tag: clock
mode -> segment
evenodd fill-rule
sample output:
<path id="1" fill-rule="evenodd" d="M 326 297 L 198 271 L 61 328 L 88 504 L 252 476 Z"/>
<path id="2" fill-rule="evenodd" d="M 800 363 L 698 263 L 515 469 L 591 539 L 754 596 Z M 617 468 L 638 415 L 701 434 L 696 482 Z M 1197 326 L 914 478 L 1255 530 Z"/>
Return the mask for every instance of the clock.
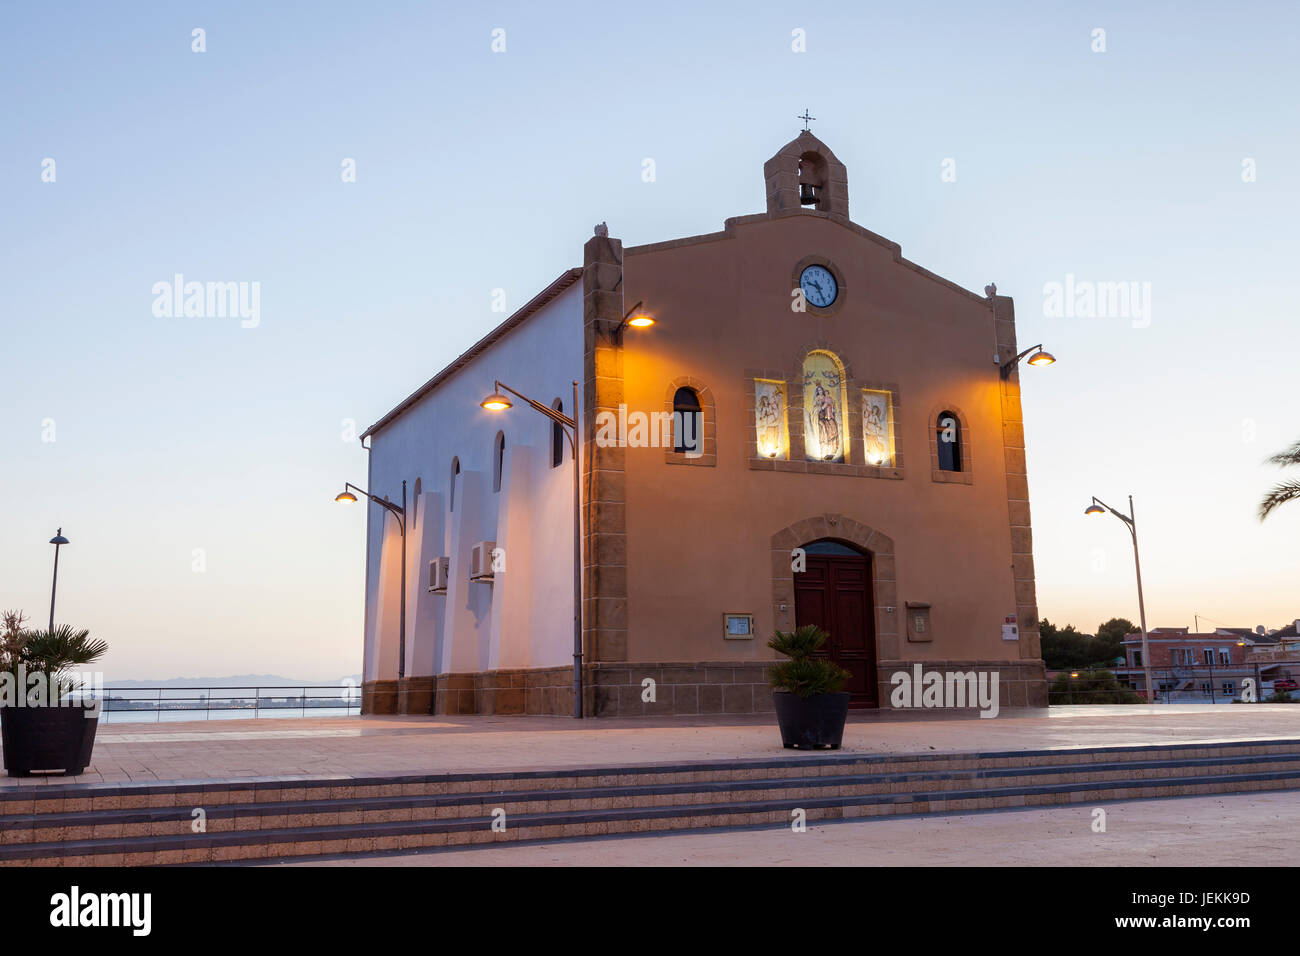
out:
<path id="1" fill-rule="evenodd" d="M 799 284 L 808 303 L 819 308 L 827 308 L 836 300 L 838 293 L 838 284 L 833 274 L 826 266 L 816 264 L 806 266 L 800 275 Z"/>

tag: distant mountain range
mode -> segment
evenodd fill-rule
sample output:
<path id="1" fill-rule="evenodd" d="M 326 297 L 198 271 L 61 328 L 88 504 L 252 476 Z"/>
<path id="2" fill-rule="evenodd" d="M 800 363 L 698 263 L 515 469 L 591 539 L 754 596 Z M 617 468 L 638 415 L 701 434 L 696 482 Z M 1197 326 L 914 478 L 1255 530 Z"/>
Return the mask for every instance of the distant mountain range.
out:
<path id="1" fill-rule="evenodd" d="M 230 687 L 241 688 L 299 686 L 344 686 L 347 680 L 355 686 L 360 686 L 362 679 L 361 674 L 317 681 L 305 680 L 265 674 L 247 674 L 219 677 L 181 677 L 165 679 L 123 680 L 105 680 L 105 686 L 126 689 L 136 689 L 145 687 L 182 688 Z"/>

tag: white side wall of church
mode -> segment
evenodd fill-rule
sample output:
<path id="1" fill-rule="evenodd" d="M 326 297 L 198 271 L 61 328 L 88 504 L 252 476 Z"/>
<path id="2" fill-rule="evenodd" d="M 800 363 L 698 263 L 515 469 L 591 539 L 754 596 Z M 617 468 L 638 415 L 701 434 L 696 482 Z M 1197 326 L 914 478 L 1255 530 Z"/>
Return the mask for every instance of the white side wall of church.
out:
<path id="1" fill-rule="evenodd" d="M 544 667 L 572 662 L 573 461 L 566 438 L 563 464 L 552 468 L 552 423 L 518 399 L 508 411 L 489 412 L 478 405 L 499 380 L 547 405 L 561 398 L 566 415 L 573 412 L 572 381 L 583 379 L 581 282 L 577 282 L 373 435 L 370 442 L 370 492 L 400 502 L 402 479 L 408 487 L 406 676 L 421 676 L 514 667 Z M 396 522 L 370 503 L 367 539 L 366 679 L 396 679 L 401 547 Z M 495 540 L 504 551 L 506 570 L 490 584 L 469 581 L 471 549 L 481 540 Z M 429 562 L 442 555 L 451 557 L 447 594 L 428 592 Z M 505 434 L 505 450 L 500 491 L 494 491 L 495 441 L 498 430 Z M 417 508 L 413 497 L 417 478 L 423 491 Z M 453 485 L 452 460 L 459 460 L 460 472 Z"/>

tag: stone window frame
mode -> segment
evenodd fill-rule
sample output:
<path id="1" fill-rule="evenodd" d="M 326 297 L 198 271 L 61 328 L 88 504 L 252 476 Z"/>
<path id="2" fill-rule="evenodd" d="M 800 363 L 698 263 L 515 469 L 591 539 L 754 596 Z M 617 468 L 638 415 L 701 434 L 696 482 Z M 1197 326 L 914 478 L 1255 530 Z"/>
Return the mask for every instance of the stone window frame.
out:
<path id="1" fill-rule="evenodd" d="M 709 386 L 692 376 L 680 376 L 670 381 L 665 392 L 665 409 L 671 417 L 674 412 L 674 399 L 678 388 L 687 387 L 694 391 L 700 404 L 702 420 L 702 454 L 695 456 L 673 450 L 677 439 L 674 430 L 673 444 L 665 448 L 665 463 L 670 464 L 715 467 L 717 462 L 716 431 L 717 416 L 713 392 Z"/>
<path id="2" fill-rule="evenodd" d="M 793 300 L 794 290 L 801 289 L 801 274 L 809 265 L 821 265 L 830 271 L 836 280 L 837 292 L 835 300 L 827 307 L 817 307 L 805 299 L 806 313 L 824 317 L 833 316 L 842 308 L 847 295 L 847 285 L 844 279 L 843 271 L 829 256 L 814 254 L 803 257 L 793 266 L 791 296 Z"/>
<path id="3" fill-rule="evenodd" d="M 960 407 L 951 403 L 941 403 L 933 406 L 929 413 L 927 439 L 930 454 L 932 482 L 947 483 L 973 484 L 974 460 L 972 436 L 966 416 Z M 948 471 L 940 469 L 937 444 L 938 416 L 946 411 L 953 413 L 958 420 L 960 435 L 961 471 Z"/>

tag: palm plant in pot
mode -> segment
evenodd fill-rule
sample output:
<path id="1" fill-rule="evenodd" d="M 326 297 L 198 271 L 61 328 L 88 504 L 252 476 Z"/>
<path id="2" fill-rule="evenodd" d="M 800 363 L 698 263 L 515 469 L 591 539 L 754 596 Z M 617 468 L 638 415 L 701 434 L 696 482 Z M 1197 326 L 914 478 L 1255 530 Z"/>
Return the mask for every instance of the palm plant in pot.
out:
<path id="1" fill-rule="evenodd" d="M 90 761 L 98 720 L 98 702 L 88 702 L 77 695 L 80 685 L 72 669 L 93 663 L 107 651 L 107 642 L 89 638 L 89 632 L 62 625 L 50 630 L 25 629 L 22 613 L 10 610 L 0 615 L 0 739 L 3 745 L 4 767 L 11 776 L 28 776 L 34 771 L 60 770 L 69 775 L 81 774 Z"/>
<path id="2" fill-rule="evenodd" d="M 841 689 L 851 674 L 827 658 L 815 656 L 825 644 L 829 634 L 815 625 L 805 625 L 791 632 L 777 631 L 767 646 L 790 659 L 771 665 L 769 675 L 783 747 L 796 749 L 824 747 L 837 750 L 841 746 L 850 695 Z"/>

